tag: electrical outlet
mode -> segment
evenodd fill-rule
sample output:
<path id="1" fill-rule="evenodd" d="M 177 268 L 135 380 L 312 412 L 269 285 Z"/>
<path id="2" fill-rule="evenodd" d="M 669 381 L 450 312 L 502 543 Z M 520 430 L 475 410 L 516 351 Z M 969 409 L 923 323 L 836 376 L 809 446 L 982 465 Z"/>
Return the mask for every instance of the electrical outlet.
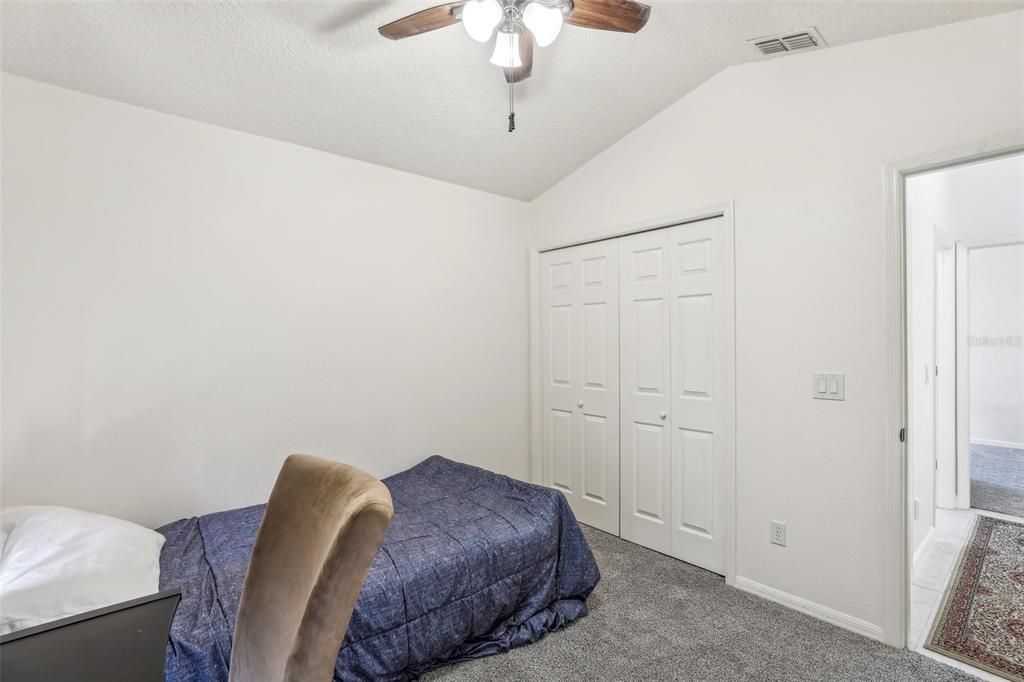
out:
<path id="1" fill-rule="evenodd" d="M 786 545 L 786 524 L 782 522 L 772 521 L 770 529 L 770 543 L 785 547 Z"/>

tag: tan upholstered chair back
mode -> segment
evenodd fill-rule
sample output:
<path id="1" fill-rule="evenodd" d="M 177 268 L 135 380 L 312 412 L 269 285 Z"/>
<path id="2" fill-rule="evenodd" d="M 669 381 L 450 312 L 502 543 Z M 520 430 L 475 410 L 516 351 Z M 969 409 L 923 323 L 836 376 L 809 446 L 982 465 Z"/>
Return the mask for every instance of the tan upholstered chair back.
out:
<path id="1" fill-rule="evenodd" d="M 363 582 L 393 515 L 390 493 L 380 481 L 351 466 L 305 455 L 291 455 L 285 460 L 270 497 L 256 540 L 244 583 L 234 632 L 229 673 L 229 682 L 330 682 L 335 663 Z"/>

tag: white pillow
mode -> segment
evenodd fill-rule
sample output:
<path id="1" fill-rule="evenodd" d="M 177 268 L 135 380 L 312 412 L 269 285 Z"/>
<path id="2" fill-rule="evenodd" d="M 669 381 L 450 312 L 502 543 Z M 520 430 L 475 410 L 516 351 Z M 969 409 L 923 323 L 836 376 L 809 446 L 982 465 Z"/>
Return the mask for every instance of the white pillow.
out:
<path id="1" fill-rule="evenodd" d="M 0 555 L 0 635 L 17 630 L 157 592 L 159 587 L 159 556 L 165 538 L 157 532 L 120 519 L 61 507 L 16 507 L 0 512 L 0 532 L 8 534 Z"/>

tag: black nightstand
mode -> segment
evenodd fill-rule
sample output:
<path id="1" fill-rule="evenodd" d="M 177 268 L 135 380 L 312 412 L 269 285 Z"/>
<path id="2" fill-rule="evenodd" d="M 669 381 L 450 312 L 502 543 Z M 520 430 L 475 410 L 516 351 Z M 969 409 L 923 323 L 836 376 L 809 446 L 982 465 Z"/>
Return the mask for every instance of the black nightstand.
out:
<path id="1" fill-rule="evenodd" d="M 124 602 L 0 636 L 0 677 L 5 682 L 163 682 L 165 655 L 171 622 L 181 595 L 180 590 L 175 589 Z"/>

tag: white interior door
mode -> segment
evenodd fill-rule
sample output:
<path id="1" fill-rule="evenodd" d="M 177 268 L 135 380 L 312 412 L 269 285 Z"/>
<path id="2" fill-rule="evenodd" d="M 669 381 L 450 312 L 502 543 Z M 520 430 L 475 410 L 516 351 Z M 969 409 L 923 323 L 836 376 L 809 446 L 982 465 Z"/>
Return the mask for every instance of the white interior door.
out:
<path id="1" fill-rule="evenodd" d="M 620 290 L 621 397 L 620 402 L 621 437 L 621 537 L 667 554 L 671 552 L 670 420 L 670 294 L 670 230 L 665 229 L 619 238 Z"/>
<path id="2" fill-rule="evenodd" d="M 725 492 L 731 484 L 732 474 L 726 467 L 734 450 L 734 392 L 735 388 L 733 246 L 731 233 L 723 217 L 670 227 L 671 325 L 671 553 L 680 559 L 723 575 L 724 569 Z"/>
<path id="3" fill-rule="evenodd" d="M 619 422 L 618 255 L 615 241 L 606 241 L 548 252 L 541 255 L 542 285 L 542 377 L 543 483 L 563 492 L 578 519 L 583 523 L 613 534 L 619 535 Z"/>

